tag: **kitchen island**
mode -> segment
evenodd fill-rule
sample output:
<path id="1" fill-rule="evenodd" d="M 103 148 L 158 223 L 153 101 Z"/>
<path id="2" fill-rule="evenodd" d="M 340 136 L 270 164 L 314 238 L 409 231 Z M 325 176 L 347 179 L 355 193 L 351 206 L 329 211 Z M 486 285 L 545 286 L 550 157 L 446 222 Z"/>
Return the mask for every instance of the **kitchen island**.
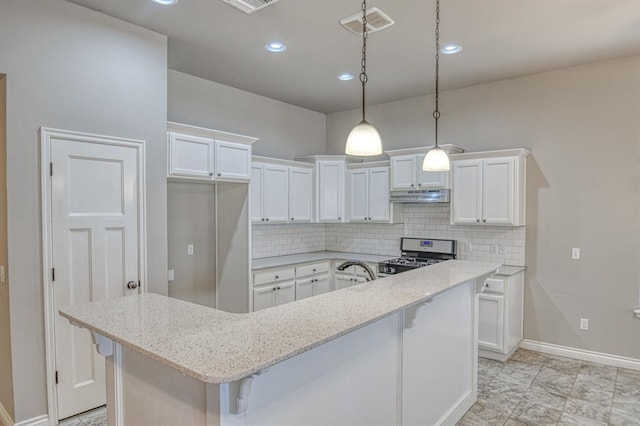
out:
<path id="1" fill-rule="evenodd" d="M 164 424 L 169 425 L 339 425 L 416 425 L 455 424 L 476 400 L 477 344 L 477 295 L 485 278 L 495 272 L 500 265 L 496 264 L 453 260 L 250 314 L 233 314 L 153 294 L 133 296 L 60 309 L 60 314 L 76 325 L 91 330 L 100 353 L 106 356 L 108 421 L 110 425 Z"/>

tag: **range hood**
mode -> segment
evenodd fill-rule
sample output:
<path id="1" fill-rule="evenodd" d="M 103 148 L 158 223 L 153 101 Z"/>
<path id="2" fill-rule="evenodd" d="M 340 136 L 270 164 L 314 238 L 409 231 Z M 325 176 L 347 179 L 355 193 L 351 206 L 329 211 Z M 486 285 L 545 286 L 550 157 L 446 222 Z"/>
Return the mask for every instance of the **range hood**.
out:
<path id="1" fill-rule="evenodd" d="M 416 190 L 412 189 L 413 190 L 395 190 L 390 192 L 390 201 L 393 203 L 448 203 L 450 200 L 449 189 L 420 189 Z"/>

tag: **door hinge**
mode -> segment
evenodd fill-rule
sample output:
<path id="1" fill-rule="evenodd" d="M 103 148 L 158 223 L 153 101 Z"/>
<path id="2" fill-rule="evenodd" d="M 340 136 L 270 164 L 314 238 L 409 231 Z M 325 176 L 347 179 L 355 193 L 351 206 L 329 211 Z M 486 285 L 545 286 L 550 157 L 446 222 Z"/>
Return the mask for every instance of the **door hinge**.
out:
<path id="1" fill-rule="evenodd" d="M 58 370 L 57 372 L 56 370 L 55 375 L 55 383 L 58 384 L 59 384 Z"/>
<path id="2" fill-rule="evenodd" d="M 52 281 L 55 282 L 55 268 L 52 268 Z"/>
<path id="3" fill-rule="evenodd" d="M 53 164 L 54 163 L 50 162 L 50 176 L 53 176 Z"/>

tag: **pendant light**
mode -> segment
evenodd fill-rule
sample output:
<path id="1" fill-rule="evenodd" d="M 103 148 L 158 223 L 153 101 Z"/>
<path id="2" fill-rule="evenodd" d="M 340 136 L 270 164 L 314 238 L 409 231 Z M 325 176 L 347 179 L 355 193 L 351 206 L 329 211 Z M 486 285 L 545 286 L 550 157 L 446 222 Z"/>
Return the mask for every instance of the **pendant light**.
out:
<path id="1" fill-rule="evenodd" d="M 440 117 L 439 106 L 439 35 L 440 13 L 440 0 L 436 0 L 436 20 L 435 39 L 436 49 L 435 86 L 435 109 L 433 113 L 433 116 L 435 120 L 435 146 L 427 154 L 424 159 L 422 169 L 425 171 L 450 171 L 450 162 L 447 153 L 438 146 L 438 121 Z"/>
<path id="2" fill-rule="evenodd" d="M 377 130 L 370 123 L 366 121 L 365 112 L 365 90 L 368 79 L 366 72 L 366 59 L 367 41 L 368 35 L 366 10 L 367 12 L 366 0 L 362 2 L 363 41 L 360 80 L 362 87 L 362 121 L 352 129 L 348 136 L 345 151 L 346 155 L 363 156 L 374 156 L 382 154 L 382 145 L 380 136 Z"/>

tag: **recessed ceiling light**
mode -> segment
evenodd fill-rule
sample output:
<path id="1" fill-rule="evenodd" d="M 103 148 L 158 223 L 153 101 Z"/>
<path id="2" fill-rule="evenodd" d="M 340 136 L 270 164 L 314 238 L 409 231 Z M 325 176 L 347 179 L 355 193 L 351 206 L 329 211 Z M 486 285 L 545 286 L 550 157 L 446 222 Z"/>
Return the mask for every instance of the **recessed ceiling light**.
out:
<path id="1" fill-rule="evenodd" d="M 265 49 L 270 52 L 274 52 L 277 53 L 286 51 L 287 49 L 286 45 L 278 41 L 273 41 L 271 42 L 270 42 L 265 45 Z"/>
<path id="2" fill-rule="evenodd" d="M 441 48 L 440 52 L 444 54 L 455 54 L 460 52 L 463 50 L 462 46 L 453 44 L 447 44 Z"/>
<path id="3" fill-rule="evenodd" d="M 338 74 L 338 79 L 344 81 L 349 81 L 354 79 L 354 77 L 352 74 L 348 73 L 343 73 L 339 75 Z"/>
<path id="4" fill-rule="evenodd" d="M 152 0 L 155 2 L 162 5 L 174 5 L 179 1 L 177 0 Z"/>

